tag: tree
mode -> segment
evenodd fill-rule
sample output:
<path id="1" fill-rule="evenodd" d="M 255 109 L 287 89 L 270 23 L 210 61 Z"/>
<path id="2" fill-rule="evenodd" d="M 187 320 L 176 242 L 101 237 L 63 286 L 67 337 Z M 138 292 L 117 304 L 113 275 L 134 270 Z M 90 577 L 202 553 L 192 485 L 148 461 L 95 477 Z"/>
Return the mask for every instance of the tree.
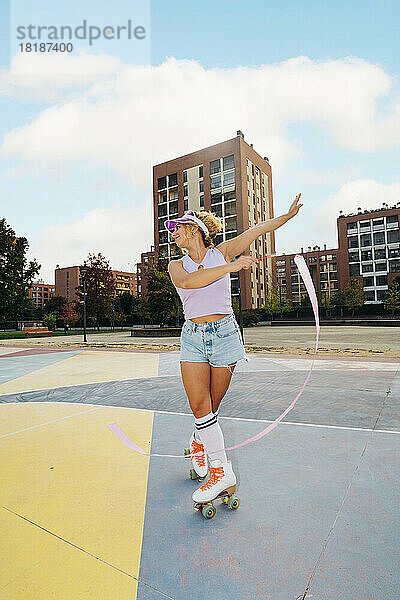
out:
<path id="1" fill-rule="evenodd" d="M 86 296 L 87 316 L 95 318 L 97 327 L 99 330 L 101 317 L 111 317 L 112 313 L 112 304 L 115 293 L 115 283 L 109 262 L 100 252 L 96 255 L 89 253 L 88 257 L 79 268 L 82 280 L 82 272 L 86 271 Z M 81 303 L 83 302 L 83 282 L 81 281 L 80 285 L 76 287 L 76 291 Z"/>
<path id="2" fill-rule="evenodd" d="M 400 282 L 393 280 L 391 284 L 388 289 L 388 291 L 384 300 L 384 306 L 386 310 L 391 310 L 393 316 L 395 311 L 400 309 Z"/>
<path id="3" fill-rule="evenodd" d="M 270 315 L 271 319 L 272 321 L 273 319 L 274 314 L 278 314 L 280 311 L 280 303 L 278 295 L 273 291 L 268 291 L 266 295 L 266 298 L 265 303 L 263 307 L 267 314 Z"/>
<path id="4" fill-rule="evenodd" d="M 131 294 L 128 292 L 124 292 L 116 298 L 114 305 L 115 309 L 115 317 L 117 321 L 125 321 L 128 317 L 132 323 L 136 323 L 140 322 L 141 314 L 139 310 L 140 298 Z"/>
<path id="5" fill-rule="evenodd" d="M 46 303 L 43 310 L 45 314 L 51 313 L 52 312 L 56 313 L 59 318 L 64 309 L 67 304 L 67 299 L 63 296 L 58 295 L 50 298 Z"/>
<path id="6" fill-rule="evenodd" d="M 364 300 L 363 285 L 361 281 L 356 277 L 351 277 L 346 286 L 344 291 L 345 297 L 345 303 L 346 307 L 352 311 L 352 316 L 354 316 L 354 312 L 356 308 L 363 306 Z"/>
<path id="7" fill-rule="evenodd" d="M 152 320 L 161 324 L 175 321 L 177 327 L 182 314 L 179 297 L 164 264 L 158 263 L 151 268 L 149 275 L 147 299 L 147 304 Z"/>
<path id="8" fill-rule="evenodd" d="M 7 224 L 5 217 L 0 220 L 0 319 L 16 320 L 23 317 L 25 311 L 32 310 L 33 305 L 29 298 L 28 291 L 32 284 L 33 280 L 40 270 L 40 266 L 35 259 L 28 262 L 26 255 L 29 245 L 28 240 L 24 237 L 16 237 L 15 231 Z"/>
<path id="9" fill-rule="evenodd" d="M 70 328 L 79 319 L 79 315 L 74 306 L 72 303 L 69 303 L 65 305 L 60 314 L 60 318 L 64 323 L 64 324 L 69 326 Z"/>
<path id="10" fill-rule="evenodd" d="M 50 330 L 54 330 L 57 321 L 57 317 L 56 313 L 49 313 L 44 316 L 43 321 L 44 325 L 46 325 Z"/>
<path id="11" fill-rule="evenodd" d="M 340 308 L 340 314 L 342 318 L 343 316 L 343 309 L 345 306 L 345 293 L 342 291 L 338 291 L 331 295 L 330 302 L 331 306 Z"/>

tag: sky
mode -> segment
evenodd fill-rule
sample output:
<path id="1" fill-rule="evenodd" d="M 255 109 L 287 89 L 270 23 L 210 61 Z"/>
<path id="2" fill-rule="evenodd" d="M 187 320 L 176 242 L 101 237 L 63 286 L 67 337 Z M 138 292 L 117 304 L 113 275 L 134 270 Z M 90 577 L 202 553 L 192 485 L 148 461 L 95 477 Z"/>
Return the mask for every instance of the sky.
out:
<path id="1" fill-rule="evenodd" d="M 341 209 L 345 213 L 400 202 L 399 150 L 400 140 L 399 31 L 400 3 L 396 0 L 299 1 L 204 1 L 200 3 L 189 0 L 116 0 L 104 7 L 94 0 L 71 0 L 64 5 L 50 1 L 0 0 L 0 192 L 1 214 L 18 234 L 29 238 L 29 254 L 42 265 L 40 276 L 45 282 L 54 283 L 54 267 L 80 264 L 90 252 L 102 252 L 115 269 L 134 270 L 141 253 L 153 244 L 152 165 L 233 137 L 239 128 L 261 156 L 268 156 L 272 169 L 275 216 L 285 212 L 299 191 L 304 205 L 298 216 L 276 232 L 277 253 L 297 251 L 302 247 L 327 244 L 328 248 L 337 246 L 336 219 Z M 74 39 L 74 52 L 28 53 L 20 50 L 16 36 L 17 24 L 80 25 L 85 18 L 88 25 L 145 25 L 146 40 L 95 40 L 92 44 Z"/>

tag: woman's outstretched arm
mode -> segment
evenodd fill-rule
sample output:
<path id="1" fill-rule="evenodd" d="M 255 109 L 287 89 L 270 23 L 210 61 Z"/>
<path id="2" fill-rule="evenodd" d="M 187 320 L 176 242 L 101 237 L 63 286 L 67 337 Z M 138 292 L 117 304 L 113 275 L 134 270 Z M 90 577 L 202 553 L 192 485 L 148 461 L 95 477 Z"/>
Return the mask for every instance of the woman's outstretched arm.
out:
<path id="1" fill-rule="evenodd" d="M 252 242 L 260 236 L 268 232 L 273 231 L 280 227 L 296 215 L 303 204 L 298 204 L 301 194 L 299 193 L 291 205 L 287 213 L 276 218 L 261 222 L 245 231 L 238 236 L 227 241 L 220 243 L 217 247 L 222 253 L 227 261 L 228 262 L 233 258 L 248 250 Z"/>

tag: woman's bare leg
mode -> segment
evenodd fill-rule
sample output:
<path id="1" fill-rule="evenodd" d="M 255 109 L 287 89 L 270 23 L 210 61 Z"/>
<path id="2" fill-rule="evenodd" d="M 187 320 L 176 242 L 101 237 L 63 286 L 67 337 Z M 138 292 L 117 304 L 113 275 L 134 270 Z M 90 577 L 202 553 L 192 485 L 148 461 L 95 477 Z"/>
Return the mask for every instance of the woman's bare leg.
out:
<path id="1" fill-rule="evenodd" d="M 212 412 L 212 408 L 210 387 L 211 383 L 210 366 L 208 363 L 188 362 L 185 361 L 180 363 L 183 384 L 188 398 L 191 410 L 196 418 L 200 418 Z"/>
<path id="2" fill-rule="evenodd" d="M 211 387 L 210 389 L 211 393 L 212 411 L 215 413 L 218 409 L 223 398 L 228 390 L 236 363 L 232 363 L 234 364 L 229 365 L 231 369 L 231 373 L 226 367 L 211 367 Z"/>

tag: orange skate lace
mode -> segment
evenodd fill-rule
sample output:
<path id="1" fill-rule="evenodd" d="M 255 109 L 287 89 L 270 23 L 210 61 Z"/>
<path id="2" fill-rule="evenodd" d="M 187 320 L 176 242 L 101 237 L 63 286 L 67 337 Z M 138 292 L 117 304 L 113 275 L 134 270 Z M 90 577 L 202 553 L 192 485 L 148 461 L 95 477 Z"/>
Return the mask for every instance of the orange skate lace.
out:
<path id="1" fill-rule="evenodd" d="M 193 440 L 192 445 L 192 451 L 195 453 L 199 452 L 199 454 L 195 454 L 194 457 L 196 461 L 199 466 L 205 466 L 205 457 L 204 448 L 203 444 L 196 442 L 196 440 Z"/>
<path id="2" fill-rule="evenodd" d="M 219 480 L 223 478 L 224 474 L 224 472 L 223 467 L 210 467 L 210 475 L 208 479 L 205 484 L 202 485 L 200 489 L 203 491 L 208 489 L 215 485 Z"/>

